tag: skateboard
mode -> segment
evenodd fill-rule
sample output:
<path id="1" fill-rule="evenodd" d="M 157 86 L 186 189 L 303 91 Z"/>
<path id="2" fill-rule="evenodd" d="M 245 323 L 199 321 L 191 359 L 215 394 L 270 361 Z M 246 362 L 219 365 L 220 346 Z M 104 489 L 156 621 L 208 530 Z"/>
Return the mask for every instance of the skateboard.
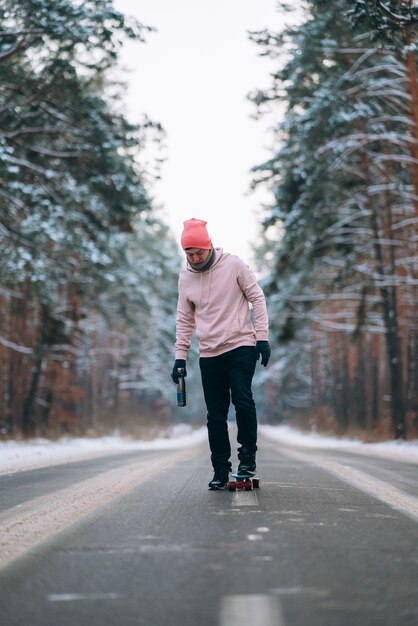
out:
<path id="1" fill-rule="evenodd" d="M 260 488 L 260 479 L 252 476 L 236 474 L 230 475 L 236 480 L 230 481 L 226 484 L 229 491 L 234 491 L 238 489 L 247 491 L 251 491 L 256 488 Z"/>

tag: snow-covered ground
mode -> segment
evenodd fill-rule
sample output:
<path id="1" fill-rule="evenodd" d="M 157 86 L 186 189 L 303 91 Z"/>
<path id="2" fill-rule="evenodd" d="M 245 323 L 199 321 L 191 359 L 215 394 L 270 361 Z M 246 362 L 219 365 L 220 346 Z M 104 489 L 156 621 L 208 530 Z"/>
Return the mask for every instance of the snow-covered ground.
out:
<path id="1" fill-rule="evenodd" d="M 62 464 L 87 459 L 137 450 L 158 450 L 190 447 L 198 444 L 206 440 L 207 434 L 206 428 L 193 429 L 189 424 L 177 424 L 170 429 L 162 436 L 150 441 L 135 440 L 115 435 L 98 438 L 76 438 L 64 437 L 57 441 L 52 441 L 45 439 L 37 439 L 29 442 L 15 441 L 0 442 L 0 474 L 26 470 Z"/>
<path id="2" fill-rule="evenodd" d="M 158 450 L 190 447 L 205 442 L 207 438 L 206 426 L 195 430 L 185 424 L 180 424 L 173 427 L 162 436 L 151 441 L 139 441 L 114 435 L 100 438 L 63 438 L 57 441 L 39 439 L 28 442 L 9 441 L 0 443 L 0 474 L 8 473 L 44 467 L 137 450 Z M 325 449 L 336 448 L 360 454 L 384 457 L 407 462 L 418 463 L 418 440 L 367 444 L 357 440 L 327 437 L 313 433 L 309 434 L 301 432 L 288 426 L 278 426 L 260 425 L 260 432 L 268 439 L 280 442 L 285 445 L 309 448 Z"/>
<path id="3" fill-rule="evenodd" d="M 315 433 L 303 433 L 295 429 L 285 425 L 278 426 L 262 425 L 258 428 L 266 438 L 275 440 L 285 445 L 309 448 L 324 449 L 338 449 L 366 455 L 384 457 L 407 462 L 418 463 L 418 440 L 404 441 L 390 441 L 378 443 L 365 443 L 359 440 L 340 438 L 325 436 Z"/>

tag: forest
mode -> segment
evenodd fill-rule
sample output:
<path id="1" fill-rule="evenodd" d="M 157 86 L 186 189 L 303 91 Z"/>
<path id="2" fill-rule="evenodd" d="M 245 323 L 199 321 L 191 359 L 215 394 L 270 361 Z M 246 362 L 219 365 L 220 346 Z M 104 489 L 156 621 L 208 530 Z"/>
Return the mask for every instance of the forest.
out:
<path id="1" fill-rule="evenodd" d="M 149 27 L 116 10 L 111 0 L 0 0 L 0 438 L 100 434 L 117 430 L 141 437 L 178 419 L 170 375 L 173 351 L 180 251 L 152 198 L 153 175 L 144 154 L 147 144 L 162 140 L 165 131 L 149 110 L 140 125 L 131 124 L 121 108 L 124 87 L 116 70 L 124 42 L 135 39 L 146 46 Z M 418 437 L 418 96 L 417 45 L 418 4 L 410 0 L 306 0 L 300 3 L 300 17 L 286 26 L 292 2 L 277 2 L 283 29 L 249 32 L 256 54 L 272 58 L 277 66 L 268 88 L 249 93 L 256 116 L 274 115 L 271 158 L 249 171 L 249 184 L 269 189 L 271 201 L 260 210 L 260 241 L 254 252 L 268 304 L 271 329 L 272 358 L 268 368 L 257 375 L 254 386 L 261 422 L 293 424 L 303 429 L 375 439 Z M 202 420 L 201 399 L 196 395 L 193 417 Z"/>

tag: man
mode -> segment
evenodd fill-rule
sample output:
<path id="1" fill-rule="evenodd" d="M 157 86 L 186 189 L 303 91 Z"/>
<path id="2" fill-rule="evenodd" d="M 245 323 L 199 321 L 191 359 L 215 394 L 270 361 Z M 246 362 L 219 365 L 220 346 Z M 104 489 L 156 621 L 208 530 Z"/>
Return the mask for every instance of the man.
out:
<path id="1" fill-rule="evenodd" d="M 204 396 L 207 408 L 207 422 L 209 443 L 214 474 L 208 488 L 214 490 L 225 489 L 229 479 L 231 450 L 227 422 L 228 411 L 231 399 L 236 412 L 238 451 L 238 473 L 251 477 L 255 475 L 257 443 L 257 416 L 251 388 L 256 362 L 261 354 L 261 364 L 266 366 L 270 357 L 270 349 L 268 339 L 268 318 L 264 294 L 253 273 L 241 259 L 213 246 L 206 228 L 207 222 L 193 218 L 184 222 L 184 229 L 181 236 L 181 244 L 186 255 L 187 265 L 179 272 L 175 364 L 171 375 L 174 382 L 178 382 L 178 369 L 182 367 L 186 376 L 186 360 L 195 328 L 199 343 L 200 367 Z M 249 303 L 253 306 L 254 325 L 250 317 Z"/>

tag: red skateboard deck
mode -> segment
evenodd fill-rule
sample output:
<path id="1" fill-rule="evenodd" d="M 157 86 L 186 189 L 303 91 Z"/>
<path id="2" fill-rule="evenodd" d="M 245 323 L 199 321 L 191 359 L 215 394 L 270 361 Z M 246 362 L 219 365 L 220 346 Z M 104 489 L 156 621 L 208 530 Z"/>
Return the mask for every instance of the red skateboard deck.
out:
<path id="1" fill-rule="evenodd" d="M 256 488 L 260 488 L 260 479 L 256 477 L 246 476 L 241 476 L 233 473 L 232 477 L 236 479 L 228 482 L 227 485 L 228 490 L 231 491 L 240 490 L 251 491 Z"/>

